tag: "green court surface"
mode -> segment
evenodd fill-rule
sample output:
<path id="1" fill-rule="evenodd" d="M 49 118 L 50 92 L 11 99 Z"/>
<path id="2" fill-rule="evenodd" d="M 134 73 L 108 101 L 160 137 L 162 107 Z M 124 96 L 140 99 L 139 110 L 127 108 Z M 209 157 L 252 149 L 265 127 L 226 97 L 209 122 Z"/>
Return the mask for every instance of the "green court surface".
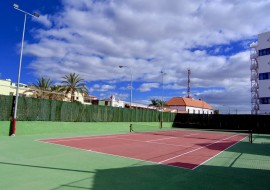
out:
<path id="1" fill-rule="evenodd" d="M 269 189 L 270 185 L 270 135 L 255 135 L 253 144 L 243 140 L 205 163 L 194 170 L 190 170 L 162 165 L 131 159 L 109 155 L 92 152 L 56 145 L 39 142 L 38 139 L 83 136 L 126 133 L 129 131 L 129 123 L 76 123 L 54 122 L 18 122 L 17 125 L 16 137 L 8 137 L 9 122 L 5 121 L 0 121 L 0 190 L 79 190 L 83 189 L 100 190 L 106 189 L 119 190 L 168 190 L 181 189 L 186 190 L 190 189 L 199 190 L 209 189 L 228 190 L 248 190 Z M 164 123 L 164 127 L 170 128 L 171 123 Z M 156 123 L 147 123 L 147 125 L 159 125 Z"/>

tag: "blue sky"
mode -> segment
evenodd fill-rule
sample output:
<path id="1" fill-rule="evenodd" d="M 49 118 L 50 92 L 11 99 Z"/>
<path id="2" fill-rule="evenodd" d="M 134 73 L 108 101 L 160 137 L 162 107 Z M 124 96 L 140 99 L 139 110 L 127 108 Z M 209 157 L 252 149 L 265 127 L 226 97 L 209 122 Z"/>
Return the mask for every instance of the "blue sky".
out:
<path id="1" fill-rule="evenodd" d="M 58 83 L 64 75 L 74 72 L 79 74 L 87 82 L 87 86 L 91 94 L 101 98 L 108 98 L 113 94 L 118 99 L 129 101 L 129 93 L 130 71 L 133 75 L 133 102 L 148 104 L 151 98 L 161 98 L 161 71 L 165 71 L 164 80 L 164 99 L 168 100 L 174 96 L 186 96 L 187 86 L 187 69 L 191 68 L 191 95 L 197 99 L 204 99 L 216 109 L 220 109 L 223 113 L 229 110 L 234 113 L 250 113 L 250 75 L 249 44 L 257 39 L 257 34 L 270 30 L 269 19 L 270 0 L 245 0 L 149 0 L 57 0 L 49 1 L 39 0 L 18 0 L 14 3 L 19 4 L 20 8 L 29 12 L 37 11 L 41 15 L 38 19 L 27 17 L 24 51 L 21 76 L 21 82 L 27 84 L 35 82 L 39 77 L 46 77 Z M 14 1 L 6 0 L 0 3 L 1 36 L 0 41 L 0 67 L 1 79 L 10 79 L 16 83 L 18 73 L 19 53 L 22 34 L 24 15 L 13 8 Z M 130 67 L 120 69 L 119 65 Z"/>

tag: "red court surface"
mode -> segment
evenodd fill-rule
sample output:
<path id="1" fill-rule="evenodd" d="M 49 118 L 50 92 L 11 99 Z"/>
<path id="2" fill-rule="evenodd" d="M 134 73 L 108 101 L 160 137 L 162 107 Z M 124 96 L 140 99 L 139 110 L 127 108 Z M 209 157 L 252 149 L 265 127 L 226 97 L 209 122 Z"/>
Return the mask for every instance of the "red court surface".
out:
<path id="1" fill-rule="evenodd" d="M 245 138 L 248 135 L 242 134 L 238 134 L 215 132 L 187 131 L 177 130 L 174 130 L 168 131 L 138 133 L 122 134 L 114 135 L 94 136 L 70 138 L 52 139 L 39 140 L 48 143 L 61 145 L 95 152 L 130 158 L 156 163 L 189 169 L 194 169 Z"/>

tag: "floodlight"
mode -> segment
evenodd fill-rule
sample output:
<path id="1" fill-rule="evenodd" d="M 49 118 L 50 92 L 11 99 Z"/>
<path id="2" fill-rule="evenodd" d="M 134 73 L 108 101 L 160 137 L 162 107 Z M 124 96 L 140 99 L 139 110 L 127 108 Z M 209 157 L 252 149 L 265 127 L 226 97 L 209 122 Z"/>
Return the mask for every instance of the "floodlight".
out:
<path id="1" fill-rule="evenodd" d="M 14 3 L 13 6 L 14 8 L 18 9 L 19 7 L 19 5 Z"/>
<path id="2" fill-rule="evenodd" d="M 40 15 L 38 13 L 34 12 L 33 14 L 35 17 L 39 17 Z"/>

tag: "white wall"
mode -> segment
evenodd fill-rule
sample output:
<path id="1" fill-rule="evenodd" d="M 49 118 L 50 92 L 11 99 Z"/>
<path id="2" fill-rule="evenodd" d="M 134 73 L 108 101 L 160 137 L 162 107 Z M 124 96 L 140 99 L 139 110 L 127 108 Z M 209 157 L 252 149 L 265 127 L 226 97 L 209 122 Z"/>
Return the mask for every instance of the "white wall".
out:
<path id="1" fill-rule="evenodd" d="M 270 80 L 260 80 L 259 83 L 259 96 L 262 97 L 270 97 Z"/>
<path id="2" fill-rule="evenodd" d="M 270 40 L 268 42 L 268 40 L 270 37 L 270 32 L 264 32 L 266 33 L 262 33 L 258 35 L 258 49 L 261 50 L 259 49 L 264 49 L 269 48 Z"/>
<path id="3" fill-rule="evenodd" d="M 213 114 L 213 110 L 206 109 L 200 108 L 190 107 L 186 107 L 186 109 L 187 113 L 194 114 Z"/>
<path id="4" fill-rule="evenodd" d="M 187 113 L 194 114 L 213 114 L 214 111 L 212 110 L 199 108 L 186 106 L 170 106 L 170 109 L 175 109 L 179 111 L 186 111 Z"/>
<path id="5" fill-rule="evenodd" d="M 16 94 L 16 84 L 11 82 L 10 80 L 0 80 L 0 94 L 3 95 L 9 95 L 7 96 L 11 95 L 15 96 Z M 29 90 L 29 87 L 28 89 L 27 85 L 20 84 L 18 91 L 19 95 L 21 95 L 27 90 Z M 29 95 L 33 93 L 30 92 L 26 92 L 28 93 L 25 93 L 25 95 Z"/>
<path id="6" fill-rule="evenodd" d="M 261 73 L 270 72 L 270 55 L 266 55 L 264 56 L 260 56 L 258 57 L 259 69 L 259 73 Z M 270 42 L 269 44 L 269 49 L 270 47 Z"/>

